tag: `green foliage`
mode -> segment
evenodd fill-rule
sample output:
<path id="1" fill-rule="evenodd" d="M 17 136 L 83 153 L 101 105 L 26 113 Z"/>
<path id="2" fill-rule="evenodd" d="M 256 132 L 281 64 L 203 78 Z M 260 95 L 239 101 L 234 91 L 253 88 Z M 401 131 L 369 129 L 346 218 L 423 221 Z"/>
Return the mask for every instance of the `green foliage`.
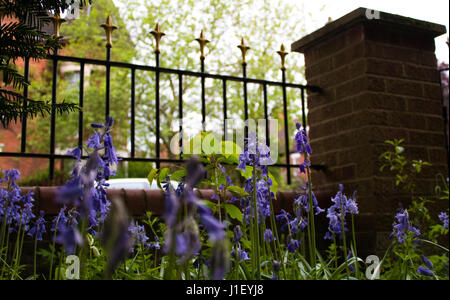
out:
<path id="1" fill-rule="evenodd" d="M 410 216 L 412 225 L 420 229 L 420 239 L 411 232 L 409 232 L 403 243 L 399 243 L 394 237 L 392 244 L 387 251 L 383 260 L 383 279 L 426 279 L 416 271 L 420 265 L 423 265 L 420 254 L 426 255 L 433 263 L 436 267 L 434 271 L 435 278 L 448 278 L 448 268 L 443 268 L 443 264 L 448 264 L 448 249 L 439 245 L 438 240 L 444 236 L 448 236 L 448 229 L 444 229 L 437 218 L 430 212 L 429 207 L 439 201 L 445 200 L 448 205 L 448 183 L 440 173 L 435 177 L 441 181 L 436 183 L 434 199 L 417 195 L 418 190 L 416 184 L 423 168 L 432 165 L 425 161 L 413 159 L 409 160 L 403 154 L 405 149 L 402 145 L 403 139 L 387 140 L 386 143 L 393 148 L 381 154 L 379 158 L 382 164 L 379 171 L 384 171 L 388 170 L 396 175 L 395 184 L 403 190 L 409 193 L 412 200 L 407 210 Z M 431 253 L 436 253 L 436 250 L 441 250 L 442 255 L 428 255 Z"/>

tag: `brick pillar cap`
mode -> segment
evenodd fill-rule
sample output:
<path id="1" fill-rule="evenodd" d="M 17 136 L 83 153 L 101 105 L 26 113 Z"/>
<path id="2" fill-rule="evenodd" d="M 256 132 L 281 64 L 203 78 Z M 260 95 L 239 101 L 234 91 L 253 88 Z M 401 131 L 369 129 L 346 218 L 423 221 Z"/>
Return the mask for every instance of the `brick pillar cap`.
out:
<path id="1" fill-rule="evenodd" d="M 295 42 L 291 46 L 291 51 L 303 53 L 308 49 L 329 38 L 343 31 L 360 23 L 375 22 L 379 24 L 382 27 L 394 28 L 398 30 L 411 31 L 424 34 L 434 38 L 446 33 L 446 27 L 442 25 L 406 17 L 383 12 L 380 12 L 379 19 L 370 19 L 367 17 L 373 10 L 361 7 L 334 21 L 327 24 L 323 27 Z"/>

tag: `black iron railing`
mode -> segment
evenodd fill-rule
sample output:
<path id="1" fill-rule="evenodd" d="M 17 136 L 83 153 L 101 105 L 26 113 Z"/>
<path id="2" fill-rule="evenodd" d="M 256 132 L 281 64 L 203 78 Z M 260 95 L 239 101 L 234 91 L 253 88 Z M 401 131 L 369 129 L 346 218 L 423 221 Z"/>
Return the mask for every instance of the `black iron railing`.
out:
<path id="1" fill-rule="evenodd" d="M 176 159 L 161 158 L 160 153 L 160 73 L 178 75 L 178 87 L 179 91 L 178 106 L 179 119 L 183 120 L 183 78 L 187 76 L 201 78 L 201 105 L 202 123 L 204 127 L 206 117 L 205 79 L 216 79 L 222 81 L 223 115 L 224 120 L 223 129 L 225 133 L 227 116 L 227 83 L 231 81 L 243 83 L 244 119 L 248 120 L 248 106 L 247 83 L 258 84 L 262 86 L 264 106 L 264 117 L 266 121 L 266 135 L 267 143 L 270 144 L 268 103 L 267 98 L 267 86 L 277 86 L 282 88 L 283 102 L 284 130 L 286 161 L 282 163 L 274 164 L 275 167 L 286 168 L 287 183 L 291 184 L 291 168 L 299 166 L 290 163 L 290 127 L 288 122 L 287 99 L 286 88 L 299 89 L 301 96 L 298 103 L 302 110 L 302 125 L 306 129 L 305 98 L 305 92 L 319 92 L 320 88 L 311 86 L 286 82 L 286 70 L 284 66 L 284 58 L 286 54 L 283 46 L 278 53 L 282 59 L 281 73 L 282 81 L 272 81 L 247 77 L 247 64 L 245 60 L 245 54 L 248 49 L 243 40 L 239 47 L 242 52 L 242 77 L 207 73 L 205 71 L 205 58 L 203 54 L 203 48 L 206 43 L 202 33 L 201 38 L 196 40 L 200 42 L 202 53 L 200 60 L 201 67 L 199 72 L 166 68 L 160 67 L 159 39 L 164 35 L 158 25 L 152 33 L 158 41 L 155 51 L 155 66 L 144 65 L 111 61 L 111 43 L 107 42 L 106 51 L 106 60 L 92 59 L 58 55 L 58 51 L 47 59 L 52 61 L 52 86 L 51 99 L 53 107 L 51 117 L 49 154 L 31 153 L 26 153 L 27 137 L 27 118 L 22 118 L 21 151 L 16 153 L 8 152 L 0 152 L 0 156 L 17 157 L 44 158 L 49 159 L 49 177 L 53 180 L 56 159 L 72 158 L 68 155 L 55 154 L 56 118 L 55 106 L 57 97 L 58 63 L 63 62 L 71 62 L 79 65 L 79 107 L 84 107 L 84 87 L 85 65 L 105 66 L 106 70 L 105 117 L 108 118 L 110 113 L 110 71 L 112 67 L 130 70 L 131 87 L 130 91 L 131 111 L 130 138 L 131 149 L 129 157 L 119 157 L 124 161 L 131 161 L 154 162 L 159 169 L 160 163 L 181 163 L 185 161 L 180 157 Z M 136 70 L 155 72 L 155 111 L 156 122 L 155 143 L 156 153 L 155 157 L 147 158 L 136 157 L 135 138 L 135 100 Z M 82 109 L 79 113 L 78 126 L 78 145 L 81 149 L 83 143 L 83 112 Z M 24 77 L 27 81 L 29 77 L 29 59 L 25 59 Z M 28 90 L 26 86 L 23 91 L 24 99 L 28 98 Z M 312 168 L 320 170 L 325 167 L 320 165 L 312 165 Z M 183 124 L 180 122 L 179 131 L 183 131 Z M 109 29 L 114 29 L 111 24 L 106 24 Z M 27 101 L 25 100 L 23 105 L 27 106 Z M 202 47 L 202 37 L 204 42 Z"/>

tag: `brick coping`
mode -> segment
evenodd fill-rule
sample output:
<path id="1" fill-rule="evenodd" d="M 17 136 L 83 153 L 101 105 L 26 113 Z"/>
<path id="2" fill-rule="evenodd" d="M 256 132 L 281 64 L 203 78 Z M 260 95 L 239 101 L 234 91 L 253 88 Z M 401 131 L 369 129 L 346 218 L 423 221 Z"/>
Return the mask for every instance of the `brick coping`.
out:
<path id="1" fill-rule="evenodd" d="M 144 216 L 147 211 L 152 211 L 153 215 L 157 216 L 161 216 L 164 210 L 165 195 L 162 191 L 158 190 L 120 189 L 107 189 L 107 199 L 118 198 L 125 202 L 128 211 L 131 216 Z M 59 187 L 55 186 L 49 186 L 47 187 L 22 187 L 21 190 L 23 194 L 30 192 L 34 193 L 33 197 L 35 201 L 35 211 L 43 210 L 48 215 L 56 215 L 63 205 L 55 202 L 55 198 L 56 192 Z M 288 211 L 292 211 L 293 203 L 294 199 L 298 196 L 297 193 L 290 191 L 277 191 L 277 200 L 273 202 L 275 212 L 279 212 L 282 208 Z M 214 190 L 209 190 L 204 189 L 200 190 L 194 190 L 198 198 L 206 200 L 210 200 L 214 194 Z M 330 198 L 326 197 L 320 196 L 316 193 L 319 204 L 326 206 L 325 201 Z M 229 192 L 226 199 L 228 199 L 232 196 Z"/>
<path id="2" fill-rule="evenodd" d="M 447 31 L 444 25 L 429 22 L 415 19 L 399 15 L 392 14 L 384 12 L 380 12 L 380 18 L 369 20 L 366 15 L 367 8 L 361 7 L 353 11 L 334 21 L 327 24 L 323 27 L 295 42 L 291 46 L 291 51 L 303 53 L 309 48 L 314 46 L 323 41 L 327 40 L 341 32 L 359 23 L 370 22 L 378 23 L 378 25 L 381 25 L 399 30 L 419 32 L 434 38 L 446 33 Z"/>

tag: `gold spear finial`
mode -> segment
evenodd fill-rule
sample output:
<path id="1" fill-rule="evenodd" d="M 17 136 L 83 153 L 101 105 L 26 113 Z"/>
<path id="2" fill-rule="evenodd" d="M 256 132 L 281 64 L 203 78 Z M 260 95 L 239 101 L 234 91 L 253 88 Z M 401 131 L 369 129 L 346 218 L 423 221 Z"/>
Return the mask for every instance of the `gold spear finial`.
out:
<path id="1" fill-rule="evenodd" d="M 246 64 L 246 52 L 250 49 L 252 49 L 246 45 L 245 44 L 244 38 L 242 36 L 241 40 L 241 44 L 238 46 L 236 47 L 240 48 L 240 49 L 242 53 L 242 64 Z"/>
<path id="2" fill-rule="evenodd" d="M 106 46 L 108 47 L 112 47 L 112 31 L 118 29 L 118 27 L 117 26 L 113 24 L 112 17 L 109 15 L 106 20 L 106 23 L 99 25 L 105 29 L 106 37 Z"/>
<path id="3" fill-rule="evenodd" d="M 204 48 L 206 44 L 210 42 L 209 40 L 205 39 L 204 32 L 205 31 L 201 30 L 200 37 L 195 40 L 198 41 L 200 45 L 200 50 L 201 54 L 200 58 L 203 59 L 205 58 L 204 52 Z"/>
<path id="4" fill-rule="evenodd" d="M 54 27 L 54 35 L 55 37 L 59 37 L 60 35 L 60 28 L 62 23 L 66 22 L 67 21 L 63 18 L 61 18 L 59 12 L 56 12 L 53 17 L 51 17 L 52 22 Z"/>
<path id="5" fill-rule="evenodd" d="M 284 44 L 282 44 L 279 51 L 276 52 L 280 55 L 281 59 L 281 70 L 285 70 L 286 69 L 285 66 L 285 56 L 288 55 L 288 52 L 285 51 L 285 47 Z"/>
<path id="6" fill-rule="evenodd" d="M 154 30 L 152 31 L 151 32 L 151 33 L 154 37 L 156 41 L 155 53 L 160 53 L 160 51 L 159 47 L 161 38 L 165 35 L 165 33 L 161 31 L 159 23 L 157 23 Z"/>

